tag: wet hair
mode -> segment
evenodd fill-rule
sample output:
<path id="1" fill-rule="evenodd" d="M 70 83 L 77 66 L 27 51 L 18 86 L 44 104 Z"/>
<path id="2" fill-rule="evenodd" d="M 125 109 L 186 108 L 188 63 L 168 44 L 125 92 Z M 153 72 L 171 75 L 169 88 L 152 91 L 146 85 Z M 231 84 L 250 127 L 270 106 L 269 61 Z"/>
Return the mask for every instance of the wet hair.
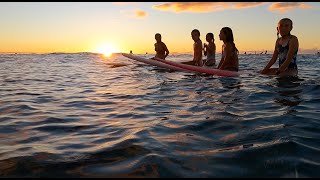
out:
<path id="1" fill-rule="evenodd" d="M 278 26 L 281 21 L 286 21 L 290 22 L 292 28 L 293 24 L 293 23 L 291 19 L 287 18 L 283 18 L 278 22 Z M 279 39 L 279 30 L 277 26 L 277 36 Z M 291 34 L 289 31 L 289 36 Z"/>
<path id="2" fill-rule="evenodd" d="M 200 36 L 200 31 L 198 29 L 194 29 L 194 31 L 193 29 L 191 33 L 195 32 L 196 33 Z"/>
<path id="3" fill-rule="evenodd" d="M 214 34 L 212 33 L 207 33 L 207 37 L 208 36 L 213 39 L 214 42 Z"/>
<path id="4" fill-rule="evenodd" d="M 278 23 L 278 24 L 282 21 L 288 21 L 292 24 L 290 25 L 293 26 L 293 23 L 291 19 L 287 18 L 285 18 L 281 19 Z"/>
<path id="5" fill-rule="evenodd" d="M 232 29 L 228 27 L 224 27 L 220 30 L 225 34 L 226 38 L 226 42 L 230 42 L 233 46 L 234 49 L 238 52 L 239 52 L 234 43 L 234 39 Z"/>

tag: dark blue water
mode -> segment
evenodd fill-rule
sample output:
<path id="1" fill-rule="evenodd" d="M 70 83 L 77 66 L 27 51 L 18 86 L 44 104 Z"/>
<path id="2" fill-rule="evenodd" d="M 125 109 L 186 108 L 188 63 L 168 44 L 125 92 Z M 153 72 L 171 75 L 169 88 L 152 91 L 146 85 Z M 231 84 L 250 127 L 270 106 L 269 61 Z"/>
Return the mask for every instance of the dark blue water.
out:
<path id="1" fill-rule="evenodd" d="M 120 55 L 114 55 L 108 58 L 89 53 L 63 54 L 0 54 L 0 177 L 320 177 L 320 84 L 319 80 L 320 68 L 320 57 L 313 55 L 298 55 L 299 77 L 283 78 L 250 74 L 237 77 L 222 77 L 183 72 L 174 72 L 130 60 Z M 260 71 L 272 57 L 268 55 L 240 55 L 240 70 Z M 191 60 L 191 55 L 179 54 L 167 58 L 178 61 Z"/>

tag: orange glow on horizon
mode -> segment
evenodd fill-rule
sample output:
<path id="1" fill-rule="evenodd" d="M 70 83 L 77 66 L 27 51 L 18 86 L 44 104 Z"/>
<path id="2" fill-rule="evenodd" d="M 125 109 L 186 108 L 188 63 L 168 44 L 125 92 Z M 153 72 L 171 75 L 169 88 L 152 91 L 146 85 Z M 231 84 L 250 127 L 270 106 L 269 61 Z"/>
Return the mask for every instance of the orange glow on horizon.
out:
<path id="1" fill-rule="evenodd" d="M 103 45 L 102 45 L 97 48 L 95 48 L 97 49 L 93 51 L 96 53 L 99 53 L 104 55 L 105 57 L 109 57 L 114 53 L 120 52 L 117 47 L 116 49 L 113 45 L 109 44 L 105 44 Z"/>

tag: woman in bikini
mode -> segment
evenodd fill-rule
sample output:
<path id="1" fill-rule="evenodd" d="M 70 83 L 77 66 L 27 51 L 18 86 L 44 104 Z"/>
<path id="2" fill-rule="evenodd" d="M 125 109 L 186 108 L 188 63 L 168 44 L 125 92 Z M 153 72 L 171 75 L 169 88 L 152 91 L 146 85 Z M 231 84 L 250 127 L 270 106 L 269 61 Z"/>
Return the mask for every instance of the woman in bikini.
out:
<path id="1" fill-rule="evenodd" d="M 239 52 L 235 45 L 233 35 L 231 28 L 227 27 L 223 27 L 220 31 L 219 37 L 223 42 L 224 43 L 222 47 L 222 55 L 221 60 L 218 66 L 218 69 L 225 70 L 234 71 L 238 71 L 239 63 L 238 58 L 238 54 Z"/>

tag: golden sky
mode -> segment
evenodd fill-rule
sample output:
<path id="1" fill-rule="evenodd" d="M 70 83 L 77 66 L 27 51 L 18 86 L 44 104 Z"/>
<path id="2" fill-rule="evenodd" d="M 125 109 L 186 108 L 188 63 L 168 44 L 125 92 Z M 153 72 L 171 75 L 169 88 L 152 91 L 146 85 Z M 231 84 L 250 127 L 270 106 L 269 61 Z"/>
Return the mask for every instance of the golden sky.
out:
<path id="1" fill-rule="evenodd" d="M 190 34 L 193 29 L 199 29 L 201 33 L 200 39 L 205 43 L 205 34 L 211 31 L 214 35 L 218 54 L 221 49 L 222 43 L 219 39 L 218 35 L 221 28 L 227 26 L 232 28 L 236 45 L 241 52 L 248 51 L 273 51 L 276 35 L 277 22 L 282 18 L 287 17 L 293 20 L 293 29 L 291 33 L 298 37 L 300 45 L 300 52 L 318 52 L 320 39 L 318 35 L 320 28 L 318 21 L 320 17 L 319 8 L 320 3 L 314 2 L 197 2 L 122 2 L 115 3 L 109 2 L 32 2 L 0 2 L 0 19 L 1 23 L 0 36 L 0 52 L 46 53 L 55 52 L 127 52 L 131 50 L 135 53 L 154 53 L 154 34 L 161 33 L 163 42 L 167 44 L 170 52 L 185 53 L 192 52 L 193 41 Z"/>

